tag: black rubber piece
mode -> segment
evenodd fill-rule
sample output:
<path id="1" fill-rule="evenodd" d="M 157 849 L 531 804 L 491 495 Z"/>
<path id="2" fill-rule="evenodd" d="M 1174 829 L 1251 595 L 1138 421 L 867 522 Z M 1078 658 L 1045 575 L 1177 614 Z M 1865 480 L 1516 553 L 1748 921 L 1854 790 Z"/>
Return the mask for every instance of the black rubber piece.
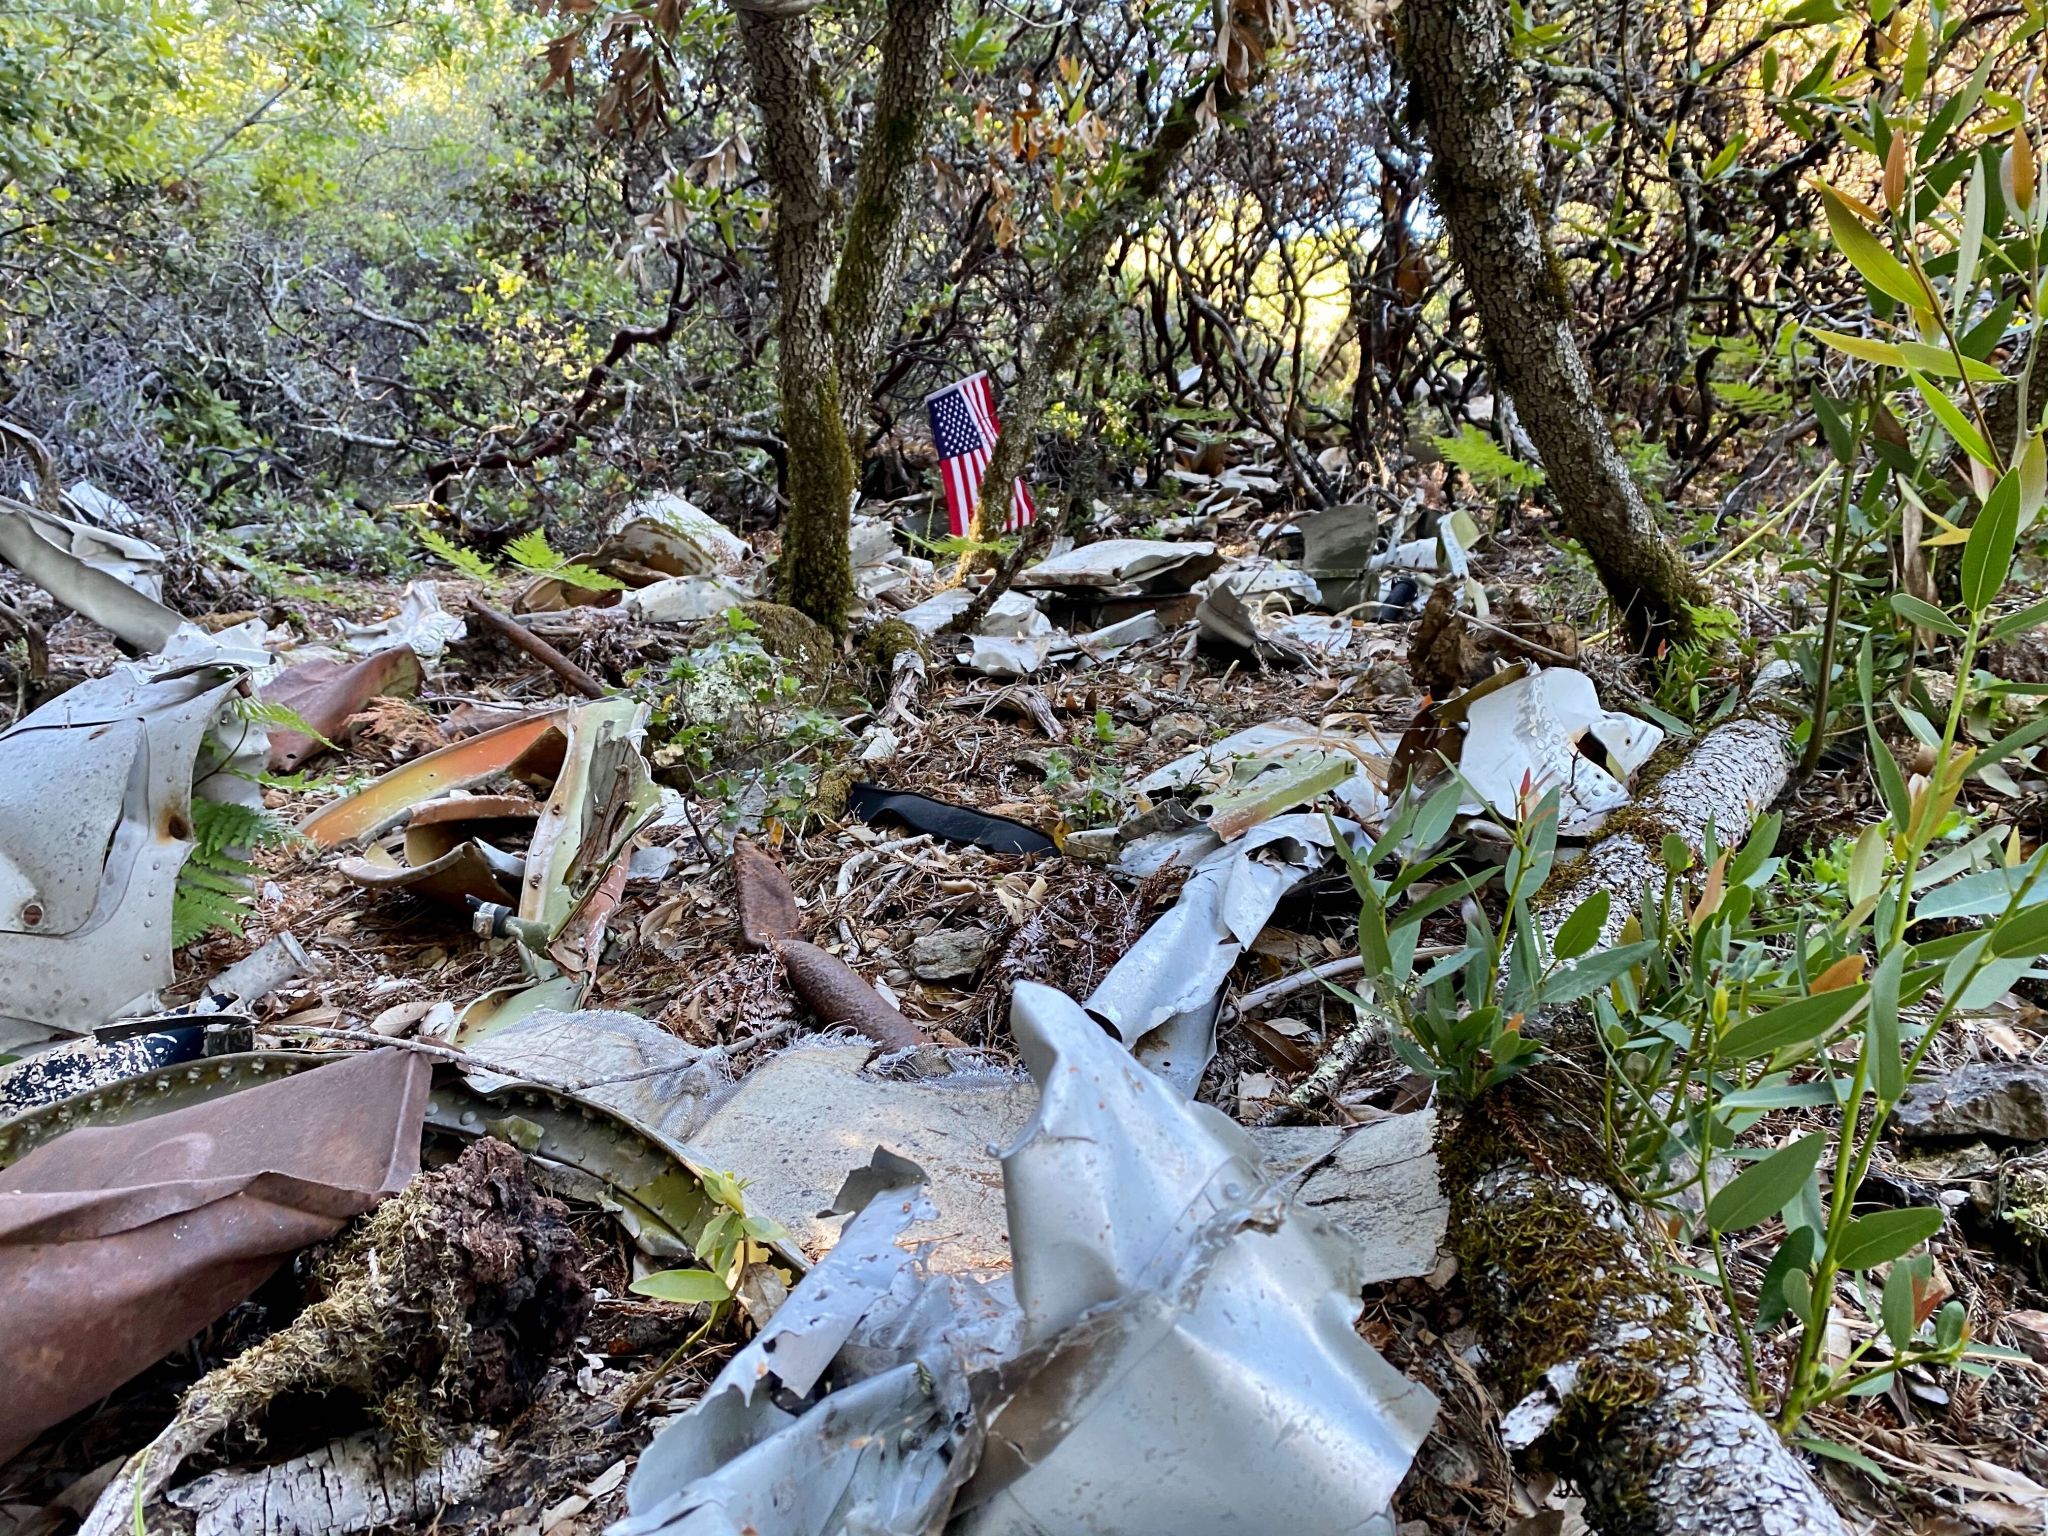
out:
<path id="1" fill-rule="evenodd" d="M 863 821 L 874 824 L 890 821 L 954 844 L 971 845 L 994 853 L 1031 854 L 1054 851 L 1053 840 L 1027 824 L 909 792 L 889 790 L 872 784 L 857 783 L 848 788 L 847 807 Z"/>

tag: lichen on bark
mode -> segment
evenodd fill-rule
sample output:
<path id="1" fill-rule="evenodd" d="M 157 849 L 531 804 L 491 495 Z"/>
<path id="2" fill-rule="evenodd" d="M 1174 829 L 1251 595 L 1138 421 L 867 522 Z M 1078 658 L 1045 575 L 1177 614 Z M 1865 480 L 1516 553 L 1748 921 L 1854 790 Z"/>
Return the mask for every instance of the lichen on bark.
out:
<path id="1" fill-rule="evenodd" d="M 1431 188 L 1480 323 L 1482 342 L 1497 386 L 1507 391 L 1542 461 L 1566 530 L 1590 556 L 1632 640 L 1642 649 L 1694 634 L 1693 609 L 1708 602 L 1705 586 L 1657 526 L 1594 399 L 1592 380 L 1571 334 L 1568 295 L 1548 239 L 1513 109 L 1516 90 L 1504 0 L 1407 0 L 1397 15 L 1411 112 L 1419 120 L 1432 150 Z"/>

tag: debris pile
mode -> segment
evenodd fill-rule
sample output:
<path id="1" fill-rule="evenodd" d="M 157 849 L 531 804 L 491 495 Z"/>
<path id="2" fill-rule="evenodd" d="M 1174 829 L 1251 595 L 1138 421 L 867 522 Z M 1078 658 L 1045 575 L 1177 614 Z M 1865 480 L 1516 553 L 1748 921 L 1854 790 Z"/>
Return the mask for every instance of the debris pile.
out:
<path id="1" fill-rule="evenodd" d="M 1459 1305 L 1433 1078 L 1343 980 L 1379 963 L 1463 965 L 1487 916 L 1477 892 L 1540 835 L 1602 867 L 1650 789 L 1664 728 L 1576 665 L 1577 636 L 1477 581 L 1470 518 L 1346 504 L 1290 515 L 1276 477 L 1175 471 L 1194 509 L 1051 549 L 959 632 L 986 575 L 955 584 L 881 518 L 856 518 L 854 644 L 769 603 L 762 557 L 678 493 L 639 500 L 575 553 L 498 590 L 418 580 L 347 620 L 198 629 L 167 609 L 135 531 L 4 508 L 0 559 L 140 652 L 23 714 L 0 740 L 0 1049 L 23 1058 L 0 1068 L 0 1344 L 21 1369 L 0 1432 L 25 1488 L 106 1534 L 161 1515 L 205 1532 L 458 1528 L 536 1533 L 1218 1533 L 1269 1528 L 1395 1530 L 1404 1478 L 1472 1368 L 1432 1333 L 1385 1320 Z M 2031 1078 L 1967 1071 L 1905 1100 L 1909 1136 L 2042 1139 Z M 1369 961 L 1358 902 L 1396 853 L 1421 865 L 1418 920 Z"/>

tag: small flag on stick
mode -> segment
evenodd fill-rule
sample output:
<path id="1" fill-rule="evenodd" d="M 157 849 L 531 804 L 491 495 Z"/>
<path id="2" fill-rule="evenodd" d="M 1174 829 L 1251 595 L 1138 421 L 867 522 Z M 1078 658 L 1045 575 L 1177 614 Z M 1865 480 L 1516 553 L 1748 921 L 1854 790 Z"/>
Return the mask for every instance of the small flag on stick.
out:
<path id="1" fill-rule="evenodd" d="M 939 459 L 951 531 L 955 536 L 966 536 L 979 501 L 980 484 L 999 435 L 993 389 L 986 372 L 980 372 L 927 395 L 925 403 Z M 1015 482 L 1012 509 L 1004 531 L 1019 531 L 1035 518 L 1035 507 L 1022 477 Z"/>

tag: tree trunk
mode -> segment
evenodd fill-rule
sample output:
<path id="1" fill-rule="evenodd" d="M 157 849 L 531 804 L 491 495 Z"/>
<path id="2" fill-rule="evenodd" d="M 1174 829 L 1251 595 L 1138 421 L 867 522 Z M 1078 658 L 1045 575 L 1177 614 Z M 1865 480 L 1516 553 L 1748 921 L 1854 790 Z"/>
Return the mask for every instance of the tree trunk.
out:
<path id="1" fill-rule="evenodd" d="M 1028 470 L 1036 442 L 1036 431 L 1049 402 L 1054 380 L 1071 362 L 1081 342 L 1095 330 L 1099 318 L 1105 263 L 1116 244 L 1164 191 L 1173 168 L 1200 133 L 1209 111 L 1218 117 L 1235 109 L 1258 83 L 1258 71 L 1235 87 L 1220 76 L 1180 97 L 1151 140 L 1137 153 L 1121 185 L 1107 195 L 1054 269 L 1052 302 L 1036 343 L 1016 383 L 1001 402 L 1003 428 L 984 475 L 970 535 L 978 542 L 991 543 L 1004 529 L 1012 512 L 1014 482 Z M 990 565 L 993 560 L 969 558 L 962 565 Z"/>
<path id="2" fill-rule="evenodd" d="M 1560 1063 L 1511 1082 L 1440 1122 L 1440 1157 L 1451 1208 L 1450 1241 L 1473 1301 L 1475 1321 L 1511 1404 L 1503 1436 L 1574 1480 L 1586 1495 L 1590 1521 L 1607 1536 L 1846 1535 L 1840 1518 L 1805 1466 L 1751 1403 L 1704 1333 L 1699 1317 L 1634 1208 L 1611 1188 L 1597 1133 L 1564 1109 L 1585 1095 L 1585 1071 Z M 1662 886 L 1661 840 L 1675 834 L 1699 855 L 1709 823 L 1732 845 L 1784 787 L 1791 769 L 1790 732 L 1798 707 L 1786 689 L 1797 680 L 1789 667 L 1761 677 L 1750 711 L 1711 730 L 1579 859 L 1560 863 L 1533 905 L 1546 933 L 1598 887 L 1612 896 L 1607 944 L 1647 893 Z"/>
<path id="3" fill-rule="evenodd" d="M 826 90 L 808 16 L 774 15 L 742 8 L 736 22 L 748 63 L 751 89 L 763 126 L 762 169 L 777 198 L 771 252 L 779 290 L 778 391 L 789 466 L 782 555 L 776 574 L 776 597 L 843 637 L 853 600 L 849 521 L 855 474 L 841 405 L 840 380 L 826 302 L 833 275 L 838 201 L 830 177 Z"/>
<path id="4" fill-rule="evenodd" d="M 1432 191 L 1474 303 L 1496 385 L 1511 397 L 1541 458 L 1568 532 L 1589 554 L 1633 641 L 1641 648 L 1692 634 L 1690 606 L 1707 602 L 1705 587 L 1657 527 L 1593 398 L 1590 375 L 1571 335 L 1566 287 L 1544 234 L 1514 112 L 1514 66 L 1507 42 L 1505 0 L 1406 0 L 1397 17 L 1412 109 L 1423 127 L 1433 154 Z"/>
<path id="5" fill-rule="evenodd" d="M 880 42 L 881 63 L 872 120 L 865 136 L 854 203 L 848 217 L 843 250 L 830 301 L 830 319 L 837 347 L 842 419 L 850 441 L 859 442 L 878 360 L 897 322 L 895 298 L 907 247 L 909 198 L 917 186 L 930 116 L 940 75 L 950 12 L 943 0 L 891 0 Z"/>
<path id="6" fill-rule="evenodd" d="M 849 543 L 850 515 L 856 477 L 853 450 L 878 355 L 889 334 L 906 243 L 909 206 L 936 89 L 949 11 L 937 0 L 892 0 L 882 35 L 879 85 L 842 251 L 829 145 L 828 96 L 808 14 L 738 7 L 736 19 L 763 128 L 762 170 L 777 198 L 772 254 L 780 296 L 778 387 L 787 461 L 783 548 L 776 575 L 776 597 L 844 638 L 854 602 Z"/>

